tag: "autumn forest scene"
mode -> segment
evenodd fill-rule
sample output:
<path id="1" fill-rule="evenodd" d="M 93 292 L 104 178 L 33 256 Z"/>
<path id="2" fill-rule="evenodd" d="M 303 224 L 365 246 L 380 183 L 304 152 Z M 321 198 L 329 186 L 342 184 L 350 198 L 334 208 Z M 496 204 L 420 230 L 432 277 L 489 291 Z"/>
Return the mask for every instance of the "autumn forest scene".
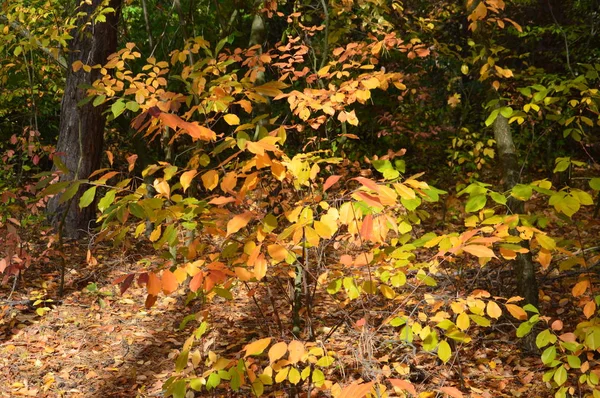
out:
<path id="1" fill-rule="evenodd" d="M 227 397 L 438 398 L 555 397 L 600 398 L 600 164 L 600 0 L 4 0 L 0 4 L 0 397 Z"/>

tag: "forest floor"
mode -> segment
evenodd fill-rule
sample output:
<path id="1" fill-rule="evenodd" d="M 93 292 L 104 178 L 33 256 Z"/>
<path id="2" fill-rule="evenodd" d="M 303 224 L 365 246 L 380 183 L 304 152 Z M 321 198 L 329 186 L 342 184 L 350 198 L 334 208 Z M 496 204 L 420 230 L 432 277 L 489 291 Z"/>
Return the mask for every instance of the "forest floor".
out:
<path id="1" fill-rule="evenodd" d="M 210 315 L 210 333 L 204 337 L 202 350 L 235 357 L 249 341 L 279 334 L 271 302 L 261 288 L 249 292 L 243 285 L 229 302 L 218 297 L 204 308 L 186 306 L 183 290 L 166 297 L 162 295 L 151 309 L 144 308 L 146 290 L 134 284 L 122 296 L 113 282 L 117 277 L 140 270 L 143 249 L 120 254 L 112 248 L 100 249 L 96 255 L 99 264 L 91 266 L 86 263 L 87 246 L 69 246 L 69 265 L 66 277 L 66 294 L 57 301 L 57 282 L 59 273 L 54 264 L 34 265 L 27 270 L 27 277 L 12 290 L 12 281 L 0 287 L 0 397 L 162 397 L 162 385 L 174 371 L 175 360 L 193 325 L 179 331 L 179 326 L 186 315 L 202 310 Z M 343 313 L 329 313 L 332 296 L 326 295 L 315 300 L 320 305 L 314 311 L 324 315 L 314 323 L 317 336 L 329 350 L 335 351 L 340 364 L 329 378 L 343 386 L 355 381 L 388 377 L 409 378 L 419 392 L 432 391 L 443 386 L 452 386 L 461 390 L 465 397 L 550 397 L 554 394 L 541 380 L 545 371 L 538 354 L 523 353 L 513 332 L 518 323 L 503 317 L 496 327 L 474 334 L 473 341 L 461 347 L 448 364 L 441 367 L 436 355 L 398 343 L 398 329 L 383 325 L 382 321 L 391 315 L 389 304 L 375 299 L 369 302 L 354 300 Z M 544 303 L 559 303 L 561 299 L 561 279 L 547 283 Z M 277 306 L 286 324 L 289 308 L 279 296 Z M 561 304 L 559 311 L 564 319 L 573 308 Z M 421 398 L 435 397 L 436 393 L 422 393 Z M 226 391 L 209 396 L 231 396 Z M 363 309 L 369 307 L 371 316 L 366 318 Z M 88 288 L 94 282 L 99 290 Z M 326 337 L 334 325 L 336 329 Z"/>

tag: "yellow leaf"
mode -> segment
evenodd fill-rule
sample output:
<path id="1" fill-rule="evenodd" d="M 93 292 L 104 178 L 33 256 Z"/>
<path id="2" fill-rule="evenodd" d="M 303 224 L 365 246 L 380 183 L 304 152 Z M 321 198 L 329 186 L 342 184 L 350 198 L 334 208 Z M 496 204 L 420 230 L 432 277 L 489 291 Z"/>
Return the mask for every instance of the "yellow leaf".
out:
<path id="1" fill-rule="evenodd" d="M 191 170 L 184 172 L 180 177 L 180 182 L 183 188 L 184 192 L 188 189 L 191 184 L 191 182 L 196 175 L 197 175 L 197 171 L 195 170 Z"/>
<path id="2" fill-rule="evenodd" d="M 371 50 L 371 54 L 376 55 L 378 55 L 381 50 L 383 45 L 383 41 L 379 41 L 374 45 L 373 46 Z"/>
<path id="3" fill-rule="evenodd" d="M 209 190 L 212 191 L 218 184 L 219 179 L 217 171 L 213 170 L 209 170 L 209 171 L 202 175 L 201 179 L 202 179 L 204 187 Z"/>
<path id="4" fill-rule="evenodd" d="M 556 245 L 556 244 L 555 240 L 547 235 L 538 233 L 535 236 L 537 241 L 544 249 L 551 250 L 555 249 Z"/>
<path id="5" fill-rule="evenodd" d="M 468 329 L 470 325 L 470 319 L 468 315 L 464 312 L 463 312 L 458 315 L 458 316 L 456 320 L 456 325 L 460 330 L 464 331 Z"/>
<path id="6" fill-rule="evenodd" d="M 247 212 L 234 216 L 227 224 L 227 236 L 237 232 L 248 224 L 252 217 L 252 213 L 248 211 Z"/>
<path id="7" fill-rule="evenodd" d="M 490 258 L 494 258 L 496 257 L 493 251 L 489 248 L 485 246 L 479 245 L 469 245 L 462 247 L 462 250 L 466 252 L 476 256 L 480 258 L 483 257 Z"/>
<path id="8" fill-rule="evenodd" d="M 502 315 L 502 311 L 498 304 L 497 303 L 493 301 L 489 301 L 487 304 L 486 311 L 488 315 L 489 316 L 495 319 L 497 319 Z"/>
<path id="9" fill-rule="evenodd" d="M 452 352 L 451 348 L 449 344 L 446 340 L 442 340 L 439 344 L 437 353 L 440 360 L 444 363 L 449 362 L 447 361 L 451 358 Z"/>
<path id="10" fill-rule="evenodd" d="M 170 199 L 170 187 L 167 181 L 163 180 L 161 180 L 155 179 L 153 185 L 156 192 L 165 196 Z"/>
<path id="11" fill-rule="evenodd" d="M 274 345 L 269 349 L 268 356 L 271 363 L 272 363 L 281 358 L 287 351 L 287 344 L 284 342 L 279 342 Z"/>
<path id="12" fill-rule="evenodd" d="M 260 355 L 264 350 L 270 343 L 271 342 L 271 338 L 263 338 L 265 339 L 258 340 L 254 342 L 247 344 L 244 348 L 245 353 L 244 358 L 245 358 L 252 355 Z"/>
<path id="13" fill-rule="evenodd" d="M 526 311 L 521 308 L 521 307 L 514 304 L 506 304 L 505 306 L 506 308 L 513 317 L 519 320 L 525 320 L 527 319 L 527 315 Z"/>
<path id="14" fill-rule="evenodd" d="M 289 343 L 288 347 L 289 355 L 288 359 L 290 363 L 295 364 L 300 361 L 305 352 L 304 346 L 302 342 L 295 340 L 294 340 Z"/>
<path id="15" fill-rule="evenodd" d="M 378 78 L 374 77 L 371 77 L 371 78 L 364 80 L 361 82 L 362 84 L 365 88 L 370 90 L 371 89 L 377 88 L 380 86 L 380 82 Z"/>
<path id="16" fill-rule="evenodd" d="M 323 238 L 330 238 L 333 234 L 334 231 L 326 224 L 323 222 L 319 221 L 315 221 L 313 226 L 318 235 Z"/>
<path id="17" fill-rule="evenodd" d="M 277 373 L 275 377 L 275 381 L 276 383 L 280 383 L 286 380 L 290 369 L 290 367 L 284 367 Z"/>
<path id="18" fill-rule="evenodd" d="M 300 373 L 297 368 L 292 367 L 289 372 L 288 375 L 288 379 L 290 382 L 291 383 L 295 385 L 296 384 L 300 381 L 301 377 Z"/>
<path id="19" fill-rule="evenodd" d="M 162 232 L 161 225 L 158 225 L 149 236 L 149 240 L 152 242 L 156 242 L 160 237 Z"/>
<path id="20" fill-rule="evenodd" d="M 318 77 L 322 78 L 323 77 L 328 73 L 331 66 L 332 65 L 328 65 L 320 69 L 317 73 Z"/>
<path id="21" fill-rule="evenodd" d="M 240 120 L 238 116 L 234 114 L 226 114 L 224 117 L 225 122 L 230 125 L 238 125 L 240 124 Z"/>
<path id="22" fill-rule="evenodd" d="M 387 285 L 383 284 L 379 286 L 379 289 L 383 296 L 388 299 L 394 299 L 396 296 L 395 291 Z"/>
<path id="23" fill-rule="evenodd" d="M 414 190 L 401 183 L 394 183 L 393 185 L 396 191 L 403 199 L 408 200 L 415 199 L 416 195 Z"/>

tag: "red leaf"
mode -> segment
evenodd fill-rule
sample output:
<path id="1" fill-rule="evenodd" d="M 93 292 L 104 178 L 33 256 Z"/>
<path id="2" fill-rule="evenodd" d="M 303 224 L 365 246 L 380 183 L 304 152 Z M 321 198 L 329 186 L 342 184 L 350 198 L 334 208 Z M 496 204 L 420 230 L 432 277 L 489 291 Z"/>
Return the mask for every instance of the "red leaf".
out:
<path id="1" fill-rule="evenodd" d="M 125 279 L 120 285 L 120 290 L 122 296 L 130 286 L 134 280 L 135 274 L 129 274 L 131 275 L 127 275 Z"/>
<path id="2" fill-rule="evenodd" d="M 323 186 L 323 192 L 324 192 L 333 185 L 338 182 L 338 180 L 342 177 L 338 175 L 333 175 L 329 177 L 328 177 Z"/>
<path id="3" fill-rule="evenodd" d="M 379 186 L 373 181 L 369 179 L 362 177 L 356 177 L 355 180 L 359 181 L 362 185 L 376 192 L 380 191 L 379 190 Z"/>

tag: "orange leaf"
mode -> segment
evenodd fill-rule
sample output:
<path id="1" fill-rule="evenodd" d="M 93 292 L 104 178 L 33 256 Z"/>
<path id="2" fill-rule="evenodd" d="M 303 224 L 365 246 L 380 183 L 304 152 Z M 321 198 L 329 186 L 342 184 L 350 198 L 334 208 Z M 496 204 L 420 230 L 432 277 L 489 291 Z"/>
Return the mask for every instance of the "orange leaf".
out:
<path id="1" fill-rule="evenodd" d="M 260 355 L 264 350 L 270 343 L 271 342 L 271 338 L 267 338 L 259 340 L 248 344 L 244 347 L 245 354 L 244 357 L 245 358 L 252 355 Z"/>
<path id="2" fill-rule="evenodd" d="M 245 268 L 240 267 L 236 267 L 235 266 L 234 271 L 237 277 L 242 281 L 249 281 L 254 277 L 253 273 L 252 273 Z"/>
<path id="3" fill-rule="evenodd" d="M 357 178 L 353 178 L 358 181 L 364 186 L 376 192 L 380 191 L 379 190 L 379 186 L 373 181 L 364 177 L 355 177 Z"/>
<path id="4" fill-rule="evenodd" d="M 479 245 L 469 245 L 462 247 L 462 250 L 466 252 L 476 256 L 480 258 L 483 257 L 490 258 L 496 258 L 496 257 L 493 251 L 489 248 L 485 246 Z"/>
<path id="5" fill-rule="evenodd" d="M 506 304 L 505 306 L 506 308 L 512 316 L 519 320 L 527 320 L 527 313 L 521 307 L 514 304 Z"/>
<path id="6" fill-rule="evenodd" d="M 572 291 L 572 295 L 575 297 L 581 296 L 587 290 L 590 285 L 590 281 L 586 279 L 579 282 L 573 287 Z"/>
<path id="7" fill-rule="evenodd" d="M 443 387 L 439 389 L 444 393 L 454 398 L 463 398 L 463 396 L 462 392 L 455 387 Z"/>
<path id="8" fill-rule="evenodd" d="M 260 280 L 265 277 L 267 269 L 267 262 L 263 253 L 261 253 L 256 260 L 254 264 L 254 275 L 257 280 Z"/>
<path id="9" fill-rule="evenodd" d="M 363 239 L 368 240 L 372 240 L 373 236 L 373 218 L 371 214 L 369 214 L 364 217 L 361 228 L 360 233 Z"/>
<path id="10" fill-rule="evenodd" d="M 147 284 L 148 294 L 155 296 L 157 296 L 161 289 L 161 282 L 157 275 L 155 273 L 151 272 L 148 275 L 148 282 Z"/>
<path id="11" fill-rule="evenodd" d="M 353 383 L 342 390 L 338 398 L 361 398 L 365 396 L 370 392 L 374 382 L 362 383 L 364 384 Z"/>
<path id="12" fill-rule="evenodd" d="M 220 196 L 215 198 L 214 198 L 207 203 L 215 205 L 219 206 L 236 201 L 236 199 L 231 197 Z"/>
<path id="13" fill-rule="evenodd" d="M 329 177 L 328 177 L 323 186 L 323 192 L 324 192 L 333 185 L 342 177 L 338 175 L 333 175 Z"/>
<path id="14" fill-rule="evenodd" d="M 589 300 L 585 305 L 583 309 L 583 312 L 587 319 L 591 318 L 595 313 L 596 311 L 596 303 L 593 301 L 595 300 Z"/>
<path id="15" fill-rule="evenodd" d="M 271 258 L 278 262 L 284 261 L 288 254 L 288 250 L 283 246 L 276 244 L 272 244 L 267 247 L 268 254 L 269 254 Z"/>
<path id="16" fill-rule="evenodd" d="M 268 356 L 271 363 L 272 363 L 281 358 L 287 351 L 287 349 L 288 345 L 284 342 L 279 342 L 274 345 L 269 349 Z"/>
<path id="17" fill-rule="evenodd" d="M 197 170 L 191 170 L 184 172 L 180 177 L 180 182 L 183 188 L 184 192 L 189 188 L 193 179 L 197 174 Z"/>
<path id="18" fill-rule="evenodd" d="M 414 396 L 417 396 L 417 392 L 416 392 L 415 388 L 410 381 L 399 379 L 388 379 L 393 386 L 401 389 L 408 392 Z"/>
<path id="19" fill-rule="evenodd" d="M 178 287 L 178 283 L 177 279 L 173 273 L 169 270 L 164 270 L 162 274 L 162 289 L 164 294 L 169 294 L 174 292 Z"/>
<path id="20" fill-rule="evenodd" d="M 189 287 L 192 292 L 196 292 L 201 286 L 203 282 L 204 274 L 203 272 L 199 272 L 191 279 Z"/>
<path id="21" fill-rule="evenodd" d="M 252 212 L 247 211 L 232 218 L 227 224 L 227 236 L 237 232 L 248 224 L 252 217 Z"/>
<path id="22" fill-rule="evenodd" d="M 486 313 L 492 318 L 498 319 L 502 314 L 502 310 L 501 309 L 496 302 L 490 301 L 487 304 Z"/>
<path id="23" fill-rule="evenodd" d="M 209 170 L 204 174 L 201 177 L 203 184 L 205 188 L 212 191 L 218 184 L 219 179 L 217 171 L 213 170 Z"/>
<path id="24" fill-rule="evenodd" d="M 228 172 L 224 177 L 220 185 L 221 190 L 222 190 L 227 193 L 234 193 L 234 189 L 237 183 L 237 174 L 234 172 Z"/>
<path id="25" fill-rule="evenodd" d="M 300 361 L 305 352 L 304 345 L 301 341 L 294 340 L 289 343 L 288 348 L 289 354 L 288 359 L 290 363 L 295 364 Z"/>
<path id="26" fill-rule="evenodd" d="M 194 141 L 198 139 L 205 141 L 210 141 L 216 139 L 216 133 L 207 127 L 201 126 L 197 122 L 189 123 L 185 122 L 184 128 L 187 132 L 193 139 Z"/>

